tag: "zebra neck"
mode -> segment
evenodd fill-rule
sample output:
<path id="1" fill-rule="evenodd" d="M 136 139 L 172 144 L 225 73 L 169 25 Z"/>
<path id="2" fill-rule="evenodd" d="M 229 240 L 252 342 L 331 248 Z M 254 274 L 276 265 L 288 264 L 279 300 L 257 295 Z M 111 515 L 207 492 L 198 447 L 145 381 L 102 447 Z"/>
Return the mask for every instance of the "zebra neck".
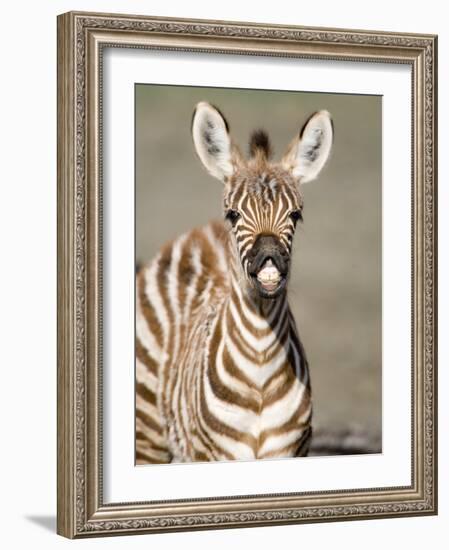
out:
<path id="1" fill-rule="evenodd" d="M 287 293 L 284 292 L 274 299 L 264 299 L 259 297 L 247 287 L 246 281 L 242 274 L 239 260 L 230 248 L 229 252 L 230 282 L 230 291 L 224 307 L 223 328 L 227 337 L 239 345 L 249 358 L 253 358 L 255 362 L 266 362 L 269 357 L 274 357 L 276 350 L 280 351 L 280 348 L 289 349 L 291 334 L 290 321 L 291 317 L 287 299 Z"/>
<path id="2" fill-rule="evenodd" d="M 239 284 L 239 279 L 231 273 L 229 293 L 222 306 L 221 313 L 213 330 L 207 364 L 209 374 L 208 383 L 215 394 L 226 400 L 232 394 L 236 399 L 246 395 L 250 399 L 256 399 L 258 406 L 280 388 L 290 388 L 295 378 L 299 378 L 302 371 L 302 363 L 300 347 L 285 293 L 268 304 L 262 304 L 248 295 L 244 286 Z"/>
<path id="3" fill-rule="evenodd" d="M 216 394 L 225 396 L 231 391 L 235 393 L 238 385 L 238 396 L 246 395 L 252 399 L 256 399 L 258 406 L 281 384 L 288 385 L 292 382 L 292 374 L 296 369 L 296 355 L 292 348 L 294 344 L 294 332 L 291 326 L 289 309 L 286 297 L 276 300 L 268 314 L 266 310 L 248 299 L 239 287 L 234 284 L 227 301 L 224 305 L 222 316 L 216 326 L 213 341 L 217 349 L 216 361 L 209 361 L 210 384 Z M 218 376 L 212 376 L 216 372 Z"/>
<path id="4" fill-rule="evenodd" d="M 262 302 L 253 299 L 249 296 L 233 280 L 229 299 L 225 311 L 225 317 L 226 333 L 249 359 L 253 359 L 257 363 L 266 363 L 269 357 L 275 357 L 280 348 L 288 349 L 290 337 L 290 320 L 287 299 L 285 294 L 274 300 Z"/>
<path id="5" fill-rule="evenodd" d="M 245 289 L 241 288 L 237 280 L 234 277 L 231 282 L 231 291 L 229 300 L 248 321 L 254 319 L 257 326 L 258 322 L 268 323 L 270 326 L 274 326 L 281 316 L 286 316 L 288 309 L 287 297 L 285 292 L 274 299 L 266 299 L 260 298 L 249 292 Z"/>

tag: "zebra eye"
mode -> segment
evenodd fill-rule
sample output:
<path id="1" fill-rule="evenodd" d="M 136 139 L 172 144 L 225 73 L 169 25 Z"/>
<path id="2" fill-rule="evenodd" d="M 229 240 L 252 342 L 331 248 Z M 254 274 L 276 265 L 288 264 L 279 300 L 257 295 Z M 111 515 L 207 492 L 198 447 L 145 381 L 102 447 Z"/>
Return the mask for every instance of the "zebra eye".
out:
<path id="1" fill-rule="evenodd" d="M 295 210 L 290 213 L 291 220 L 292 219 L 295 224 L 299 221 L 303 221 L 302 211 L 300 210 Z"/>
<path id="2" fill-rule="evenodd" d="M 227 211 L 225 217 L 228 221 L 230 221 L 232 225 L 236 225 L 235 224 L 240 217 L 240 213 L 236 210 L 231 209 Z"/>

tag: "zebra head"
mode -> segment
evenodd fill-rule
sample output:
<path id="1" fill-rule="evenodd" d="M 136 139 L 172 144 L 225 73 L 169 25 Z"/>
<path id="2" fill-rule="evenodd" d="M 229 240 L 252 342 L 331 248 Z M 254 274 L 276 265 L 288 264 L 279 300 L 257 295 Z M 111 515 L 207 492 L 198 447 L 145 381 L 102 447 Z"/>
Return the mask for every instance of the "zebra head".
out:
<path id="1" fill-rule="evenodd" d="M 267 134 L 261 130 L 255 131 L 250 138 L 249 155 L 246 159 L 230 137 L 228 123 L 218 109 L 203 101 L 196 106 L 192 121 L 192 134 L 196 152 L 209 173 L 224 182 L 224 213 L 232 244 L 231 248 L 240 276 L 249 291 L 263 298 L 276 298 L 284 291 L 288 280 L 293 238 L 297 223 L 302 221 L 303 201 L 299 186 L 316 178 L 326 162 L 332 146 L 334 128 L 328 111 L 317 112 L 310 116 L 279 162 L 271 162 L 271 148 Z"/>

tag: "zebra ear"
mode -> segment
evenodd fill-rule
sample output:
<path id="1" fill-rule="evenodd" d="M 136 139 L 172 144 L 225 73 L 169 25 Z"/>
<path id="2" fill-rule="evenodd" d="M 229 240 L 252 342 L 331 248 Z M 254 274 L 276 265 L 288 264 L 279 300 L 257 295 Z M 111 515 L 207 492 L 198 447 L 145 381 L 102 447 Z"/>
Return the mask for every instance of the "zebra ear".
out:
<path id="1" fill-rule="evenodd" d="M 204 165 L 211 175 L 221 180 L 225 180 L 231 176 L 234 170 L 234 164 L 232 161 L 233 151 L 233 147 L 229 133 L 229 127 L 227 121 L 217 108 L 206 102 L 200 102 L 197 105 L 193 114 L 192 123 L 192 136 L 196 152 Z"/>
<path id="2" fill-rule="evenodd" d="M 326 111 L 319 111 L 310 116 L 304 125 L 298 137 L 294 139 L 282 160 L 282 164 L 286 169 L 291 170 L 294 176 L 299 179 L 300 183 L 305 183 L 311 181 L 316 178 L 324 166 L 329 156 L 332 147 L 333 139 L 333 124 L 330 114 Z"/>

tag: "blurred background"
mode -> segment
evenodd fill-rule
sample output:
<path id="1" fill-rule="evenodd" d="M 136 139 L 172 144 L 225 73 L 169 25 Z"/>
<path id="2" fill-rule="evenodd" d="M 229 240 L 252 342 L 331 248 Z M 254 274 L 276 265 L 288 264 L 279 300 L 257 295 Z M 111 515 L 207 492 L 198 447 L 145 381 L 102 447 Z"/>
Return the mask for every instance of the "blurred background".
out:
<path id="1" fill-rule="evenodd" d="M 227 118 L 233 138 L 246 153 L 250 131 L 262 127 L 269 132 L 274 150 L 274 160 L 279 159 L 308 116 L 316 110 L 327 109 L 334 120 L 335 139 L 331 157 L 318 179 L 304 186 L 304 223 L 296 230 L 289 298 L 310 365 L 314 411 L 314 435 L 311 454 L 321 455 L 381 452 L 382 408 L 381 273 L 382 97 L 374 96 L 255 90 L 207 88 L 138 84 L 135 89 L 136 141 L 136 263 L 151 259 L 163 243 L 190 229 L 222 216 L 222 190 L 220 182 L 208 175 L 194 152 L 190 131 L 191 118 L 196 103 L 202 100 L 215 104 Z"/>

